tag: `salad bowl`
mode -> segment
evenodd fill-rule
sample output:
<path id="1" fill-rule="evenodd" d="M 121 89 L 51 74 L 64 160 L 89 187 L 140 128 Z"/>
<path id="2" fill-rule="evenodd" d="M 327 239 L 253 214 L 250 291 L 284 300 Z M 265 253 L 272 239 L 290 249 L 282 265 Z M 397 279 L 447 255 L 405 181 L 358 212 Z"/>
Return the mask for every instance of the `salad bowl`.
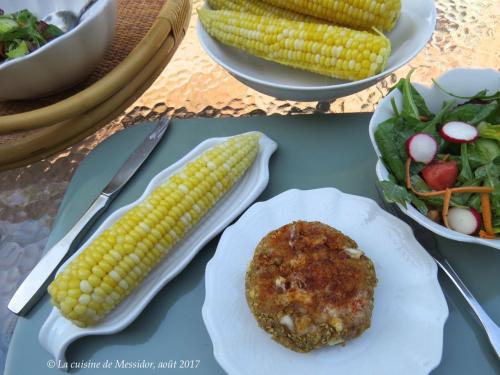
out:
<path id="1" fill-rule="evenodd" d="M 492 94 L 500 91 L 500 72 L 492 69 L 471 69 L 457 68 L 448 71 L 440 77 L 435 79 L 435 83 L 430 88 L 420 84 L 412 84 L 425 101 L 429 110 L 435 114 L 442 110 L 444 101 L 454 101 L 457 106 L 467 101 L 466 97 L 470 97 L 486 89 L 486 94 Z M 380 124 L 394 116 L 393 103 L 398 111 L 402 111 L 404 98 L 399 90 L 394 90 L 385 97 L 379 104 L 371 119 L 369 126 L 369 134 L 373 147 L 379 158 L 376 167 L 376 174 L 379 181 L 387 181 L 391 178 L 389 171 L 382 161 L 382 154 L 375 138 L 375 132 Z M 495 248 L 500 250 L 500 239 L 488 239 L 457 232 L 431 220 L 416 209 L 414 205 L 397 203 L 402 212 L 429 230 L 443 237 L 462 242 L 475 243 Z"/>
<path id="2" fill-rule="evenodd" d="M 69 87 L 83 80 L 93 71 L 104 56 L 114 37 L 117 5 L 115 0 L 99 0 L 84 14 L 79 24 L 73 29 L 46 44 L 27 55 L 0 63 L 0 100 L 13 100 L 34 98 L 48 95 Z M 87 0 L 48 0 L 44 1 L 30 0 L 0 0 L 0 8 L 7 14 L 26 9 L 40 19 L 57 10 L 70 10 L 77 14 Z"/>

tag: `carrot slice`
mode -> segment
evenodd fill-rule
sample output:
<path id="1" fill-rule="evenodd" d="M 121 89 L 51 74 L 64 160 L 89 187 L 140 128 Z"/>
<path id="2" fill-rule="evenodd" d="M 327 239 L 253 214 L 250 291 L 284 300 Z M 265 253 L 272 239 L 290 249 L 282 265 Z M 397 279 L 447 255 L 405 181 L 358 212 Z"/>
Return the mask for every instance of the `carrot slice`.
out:
<path id="1" fill-rule="evenodd" d="M 491 235 L 486 232 L 482 230 L 479 233 L 480 238 L 487 239 L 495 239 L 496 237 L 495 235 Z"/>
<path id="2" fill-rule="evenodd" d="M 491 236 L 495 236 L 494 229 L 493 231 L 492 221 L 491 206 L 489 194 L 485 193 L 484 192 L 481 196 L 481 202 L 482 210 L 483 222 L 486 233 Z"/>
<path id="3" fill-rule="evenodd" d="M 406 180 L 406 185 L 407 189 L 411 189 L 413 190 L 411 182 L 410 170 L 412 158 L 407 158 L 405 166 Z"/>
<path id="4" fill-rule="evenodd" d="M 443 208 L 442 213 L 443 221 L 446 227 L 450 229 L 451 229 L 448 222 L 448 215 L 451 198 L 452 194 L 452 190 L 450 189 L 446 189 L 445 191 Z"/>
<path id="5" fill-rule="evenodd" d="M 482 193 L 487 194 L 493 192 L 493 188 L 489 187 L 484 187 L 478 186 L 480 187 L 472 186 L 465 186 L 463 187 L 453 188 L 449 189 L 454 193 Z"/>

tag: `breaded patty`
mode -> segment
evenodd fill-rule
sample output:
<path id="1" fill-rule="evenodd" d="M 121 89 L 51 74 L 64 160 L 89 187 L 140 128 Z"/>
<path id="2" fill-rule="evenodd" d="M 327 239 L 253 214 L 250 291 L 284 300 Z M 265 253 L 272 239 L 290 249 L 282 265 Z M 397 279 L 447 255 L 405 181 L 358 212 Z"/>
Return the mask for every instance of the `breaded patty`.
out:
<path id="1" fill-rule="evenodd" d="M 259 325 L 281 344 L 295 351 L 306 352 L 328 345 L 343 343 L 358 336 L 370 326 L 373 307 L 374 291 L 377 281 L 373 264 L 363 253 L 352 239 L 331 227 L 319 222 L 296 221 L 271 232 L 262 239 L 256 249 L 246 275 L 246 296 L 249 306 Z"/>

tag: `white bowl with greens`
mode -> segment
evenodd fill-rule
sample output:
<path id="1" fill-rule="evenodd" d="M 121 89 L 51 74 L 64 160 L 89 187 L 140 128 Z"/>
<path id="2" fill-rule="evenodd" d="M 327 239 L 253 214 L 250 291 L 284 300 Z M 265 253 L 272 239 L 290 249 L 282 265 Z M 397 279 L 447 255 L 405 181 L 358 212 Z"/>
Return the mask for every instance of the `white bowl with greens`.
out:
<path id="1" fill-rule="evenodd" d="M 79 24 L 73 29 L 61 35 L 56 30 L 36 22 L 53 12 L 59 10 L 69 10 L 77 14 L 88 0 L 0 0 L 0 9 L 4 12 L 0 17 L 0 41 L 3 45 L 0 55 L 0 100 L 28 99 L 44 96 L 67 88 L 85 79 L 96 67 L 102 59 L 114 36 L 116 17 L 116 0 L 98 0 L 83 16 Z M 15 40 L 11 36 L 16 33 L 20 37 Z"/>
<path id="2" fill-rule="evenodd" d="M 476 243 L 500 249 L 500 72 L 492 69 L 453 69 L 435 79 L 433 87 L 412 83 L 407 79 L 401 80 L 397 87 L 380 102 L 371 120 L 369 128 L 371 141 L 379 159 L 376 166 L 376 174 L 382 186 L 386 200 L 397 204 L 403 212 L 428 229 L 441 236 L 458 241 Z M 407 146 L 408 138 L 423 133 L 430 136 L 436 141 L 437 151 L 431 161 L 418 162 L 418 156 L 412 155 Z M 443 126 L 450 123 L 471 125 L 477 133 L 476 137 L 467 137 L 459 132 L 452 141 L 444 134 Z M 448 189 L 452 193 L 447 212 L 446 195 L 424 196 L 419 194 L 444 192 Z M 462 193 L 458 188 L 475 190 L 488 189 L 492 192 L 480 192 Z M 471 229 L 469 219 L 477 222 L 477 227 Z"/>

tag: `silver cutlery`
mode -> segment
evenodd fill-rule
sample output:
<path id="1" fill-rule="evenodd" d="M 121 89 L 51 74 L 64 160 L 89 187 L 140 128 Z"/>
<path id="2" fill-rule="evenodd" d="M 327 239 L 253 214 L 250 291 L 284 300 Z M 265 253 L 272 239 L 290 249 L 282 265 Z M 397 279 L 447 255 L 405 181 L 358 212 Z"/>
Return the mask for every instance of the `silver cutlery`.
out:
<path id="1" fill-rule="evenodd" d="M 385 210 L 407 223 L 412 229 L 415 237 L 422 246 L 434 259 L 437 264 L 453 283 L 464 298 L 480 325 L 483 329 L 487 336 L 491 346 L 495 353 L 498 359 L 500 359 L 500 328 L 488 315 L 461 279 L 447 259 L 442 255 L 437 246 L 437 242 L 432 232 L 423 227 L 405 215 L 397 208 L 395 204 L 391 204 L 386 202 L 378 184 L 377 189 L 382 206 Z"/>
<path id="2" fill-rule="evenodd" d="M 91 6 L 95 4 L 97 0 L 88 0 L 79 12 L 76 15 L 73 11 L 67 10 L 59 10 L 51 13 L 44 17 L 43 20 L 46 23 L 55 25 L 65 33 L 76 27 L 79 24 L 82 17 L 88 10 Z"/>
<path id="3" fill-rule="evenodd" d="M 153 151 L 161 139 L 169 125 L 169 118 L 162 118 L 154 129 L 128 158 L 101 193 L 74 226 L 70 229 L 68 233 L 50 249 L 45 254 L 19 287 L 10 301 L 8 307 L 14 314 L 25 315 L 44 293 L 54 271 L 67 255 L 79 242 L 89 228 L 103 212 Z"/>

